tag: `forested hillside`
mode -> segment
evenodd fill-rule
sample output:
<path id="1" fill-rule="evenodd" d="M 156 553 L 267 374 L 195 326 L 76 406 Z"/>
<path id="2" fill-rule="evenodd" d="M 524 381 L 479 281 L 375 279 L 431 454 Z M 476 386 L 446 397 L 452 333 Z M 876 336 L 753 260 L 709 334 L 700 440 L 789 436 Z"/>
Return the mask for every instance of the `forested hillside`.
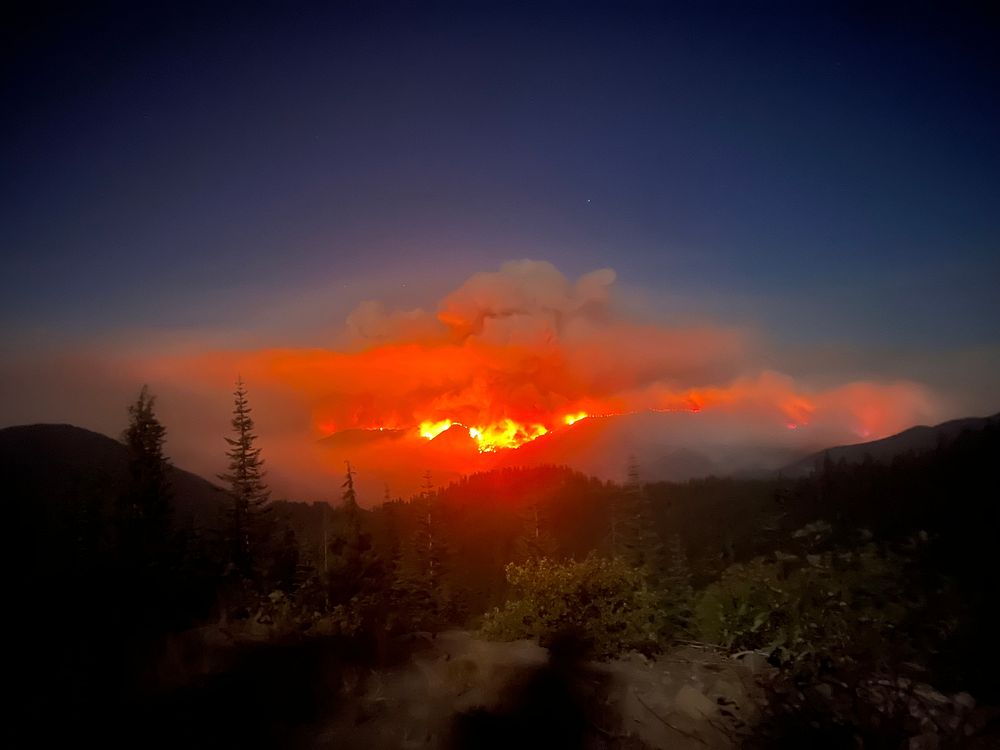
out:
<path id="1" fill-rule="evenodd" d="M 470 627 L 499 640 L 532 636 L 545 645 L 569 627 L 604 659 L 632 649 L 652 655 L 692 638 L 721 650 L 754 650 L 766 655 L 778 671 L 774 684 L 856 686 L 889 670 L 949 691 L 969 691 L 982 701 L 999 701 L 994 677 L 1000 667 L 991 642 L 998 619 L 993 570 L 1000 428 L 992 421 L 939 440 L 933 449 L 898 455 L 888 462 L 821 459 L 811 477 L 750 480 L 705 478 L 681 483 L 643 482 L 641 466 L 631 466 L 626 484 L 602 482 L 561 467 L 511 468 L 473 475 L 441 488 L 428 473 L 418 496 L 383 499 L 365 511 L 355 492 L 353 468 L 347 465 L 334 502 L 307 504 L 269 499 L 261 469 L 239 463 L 257 455 L 251 426 L 237 413 L 227 491 L 164 463 L 143 441 L 143 419 L 158 425 L 143 395 L 124 443 L 62 424 L 0 430 L 0 463 L 18 554 L 32 574 L 14 586 L 27 618 L 19 620 L 28 715 L 42 721 L 55 700 L 75 717 L 84 733 L 96 731 L 110 710 L 147 718 L 188 697 L 195 667 L 168 656 L 177 640 L 201 626 L 222 622 L 233 643 L 253 643 L 255 656 L 239 668 L 292 680 L 319 679 L 301 665 L 297 644 L 340 664 L 346 652 L 370 667 L 400 657 L 408 633 Z M 885 723 L 876 731 L 864 716 L 830 710 L 821 720 L 791 699 L 759 731 L 779 734 L 801 718 L 851 727 L 858 736 L 905 736 L 908 727 Z M 279 716 L 261 720 L 279 736 L 285 723 L 317 720 L 301 706 L 278 702 Z M 240 482 L 247 482 L 257 500 L 239 503 Z M 160 522 L 150 509 L 158 496 L 168 504 Z M 218 717 L 198 711 L 192 716 L 217 730 Z"/>

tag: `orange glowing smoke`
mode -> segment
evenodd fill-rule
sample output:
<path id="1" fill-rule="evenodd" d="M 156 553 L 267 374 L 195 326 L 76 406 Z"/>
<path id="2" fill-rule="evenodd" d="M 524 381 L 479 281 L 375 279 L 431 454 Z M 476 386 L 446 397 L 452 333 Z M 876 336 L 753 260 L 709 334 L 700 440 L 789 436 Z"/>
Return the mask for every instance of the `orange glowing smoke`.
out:
<path id="1" fill-rule="evenodd" d="M 596 418 L 651 412 L 704 412 L 703 425 L 725 418 L 727 440 L 734 429 L 755 430 L 752 439 L 779 439 L 819 445 L 879 437 L 934 417 L 935 405 L 926 390 L 910 382 L 859 382 L 819 390 L 762 366 L 767 361 L 748 332 L 709 324 L 679 326 L 637 319 L 616 307 L 612 295 L 615 273 L 605 268 L 572 282 L 547 263 L 519 260 L 491 273 L 477 274 L 440 302 L 437 311 L 390 311 L 378 302 L 364 302 L 347 319 L 350 342 L 336 350 L 319 348 L 213 352 L 146 363 L 142 376 L 154 382 L 207 382 L 224 393 L 238 371 L 252 385 L 256 411 L 273 441 L 305 441 L 311 423 L 313 439 L 356 430 L 383 430 L 385 440 L 407 437 L 411 441 L 370 443 L 391 447 L 391 461 L 431 462 L 429 452 L 452 454 L 463 470 L 534 442 L 534 454 L 548 442 L 538 438 L 568 431 L 595 433 L 606 423 Z M 370 448 L 350 448 L 353 456 Z"/>

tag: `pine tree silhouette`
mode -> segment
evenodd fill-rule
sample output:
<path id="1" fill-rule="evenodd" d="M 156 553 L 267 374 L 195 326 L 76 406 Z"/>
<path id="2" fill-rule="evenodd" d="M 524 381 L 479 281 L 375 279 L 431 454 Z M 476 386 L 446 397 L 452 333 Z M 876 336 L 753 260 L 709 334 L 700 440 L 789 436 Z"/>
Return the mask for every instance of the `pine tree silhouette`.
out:
<path id="1" fill-rule="evenodd" d="M 225 437 L 228 446 L 229 472 L 218 477 L 229 484 L 230 505 L 227 510 L 227 537 L 231 565 L 242 576 L 249 579 L 259 579 L 262 548 L 266 540 L 266 515 L 269 510 L 270 491 L 264 481 L 265 474 L 260 449 L 255 446 L 257 438 L 248 400 L 246 384 L 238 377 L 234 394 L 233 416 L 231 423 L 235 437 Z"/>
<path id="2" fill-rule="evenodd" d="M 170 511 L 171 489 L 168 474 L 168 464 L 163 452 L 166 431 L 153 412 L 155 398 L 144 384 L 135 403 L 128 407 L 130 422 L 122 437 L 129 454 L 129 484 L 120 499 L 118 511 L 119 548 L 124 558 L 123 563 L 130 566 L 147 565 L 164 558 L 170 532 Z"/>

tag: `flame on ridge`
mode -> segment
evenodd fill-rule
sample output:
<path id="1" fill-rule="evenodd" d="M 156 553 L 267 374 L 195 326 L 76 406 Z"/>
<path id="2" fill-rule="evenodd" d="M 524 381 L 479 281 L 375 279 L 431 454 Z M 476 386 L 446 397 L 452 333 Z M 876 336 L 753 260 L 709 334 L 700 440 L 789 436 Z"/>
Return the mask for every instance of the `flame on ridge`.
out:
<path id="1" fill-rule="evenodd" d="M 483 425 L 467 425 L 448 419 L 436 421 L 428 420 L 421 422 L 418 428 L 419 435 L 428 440 L 432 440 L 455 425 L 466 428 L 470 437 L 476 442 L 479 452 L 494 452 L 501 449 L 516 448 L 548 433 L 549 429 L 540 423 L 523 424 L 508 417 L 496 422 Z"/>

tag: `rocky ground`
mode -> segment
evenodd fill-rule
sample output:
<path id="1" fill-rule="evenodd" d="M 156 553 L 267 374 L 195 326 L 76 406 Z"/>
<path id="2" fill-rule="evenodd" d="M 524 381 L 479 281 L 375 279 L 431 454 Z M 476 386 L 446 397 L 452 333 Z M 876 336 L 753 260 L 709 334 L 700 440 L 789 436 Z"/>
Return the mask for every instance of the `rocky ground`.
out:
<path id="1" fill-rule="evenodd" d="M 533 641 L 491 642 L 466 631 L 411 635 L 388 643 L 386 652 L 357 653 L 351 642 L 317 638 L 280 641 L 209 626 L 188 633 L 169 648 L 159 683 L 168 689 L 135 717 L 141 726 L 158 726 L 163 747 L 177 747 L 214 738 L 231 745 L 235 728 L 242 732 L 240 743 L 265 747 L 346 748 L 443 748 L 448 750 L 543 747 L 639 750 L 653 748 L 887 747 L 926 750 L 1000 747 L 1000 710 L 980 705 L 967 693 L 943 694 L 927 684 L 902 677 L 866 677 L 852 685 L 830 681 L 802 687 L 777 674 L 760 654 L 749 652 L 734 658 L 697 644 L 680 645 L 652 660 L 636 653 L 608 663 L 587 662 L 564 643 L 543 648 Z"/>
<path id="2" fill-rule="evenodd" d="M 315 747 L 413 748 L 507 746 L 508 741 L 529 746 L 549 729 L 558 729 L 563 737 L 580 739 L 579 746 L 597 748 L 726 748 L 738 746 L 745 728 L 757 718 L 764 696 L 754 673 L 764 668 L 759 658 L 729 659 L 695 646 L 681 647 L 654 661 L 637 654 L 606 664 L 585 663 L 566 666 L 550 665 L 549 652 L 530 640 L 504 643 L 482 641 L 467 632 L 456 631 L 426 638 L 408 663 L 396 669 L 366 674 L 345 672 L 343 690 L 350 697 L 316 739 Z"/>

